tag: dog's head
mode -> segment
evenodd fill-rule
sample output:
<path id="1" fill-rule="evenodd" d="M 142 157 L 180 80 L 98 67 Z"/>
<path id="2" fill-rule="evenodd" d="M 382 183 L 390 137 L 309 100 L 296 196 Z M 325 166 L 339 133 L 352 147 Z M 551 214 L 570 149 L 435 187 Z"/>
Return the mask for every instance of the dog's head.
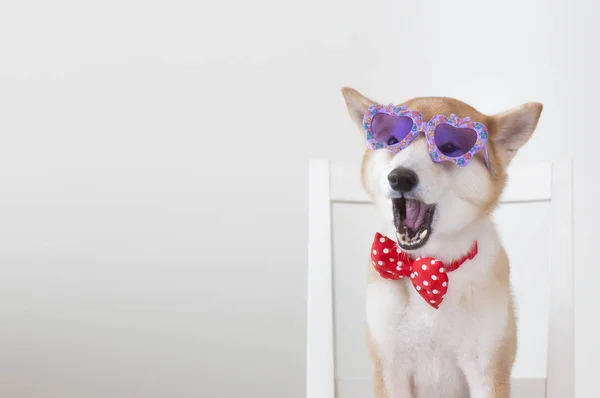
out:
<path id="1" fill-rule="evenodd" d="M 396 226 L 398 243 L 405 250 L 417 250 L 432 242 L 459 234 L 483 216 L 490 214 L 497 204 L 506 182 L 506 168 L 516 153 L 528 140 L 535 129 L 542 110 L 541 103 L 529 103 L 497 115 L 485 115 L 468 105 L 455 99 L 439 97 L 413 98 L 402 104 L 411 110 L 418 111 L 426 122 L 436 115 L 456 115 L 460 118 L 470 117 L 472 121 L 483 123 L 488 129 L 487 149 L 488 157 L 487 164 L 483 151 L 479 151 L 467 166 L 461 167 L 450 162 L 434 163 L 428 149 L 428 143 L 422 133 L 397 154 L 385 149 L 374 150 L 367 149 L 363 159 L 362 172 L 363 186 L 385 215 Z M 366 135 L 363 125 L 363 118 L 367 110 L 376 103 L 352 89 L 345 87 L 342 91 L 352 120 L 359 126 L 361 134 Z"/>

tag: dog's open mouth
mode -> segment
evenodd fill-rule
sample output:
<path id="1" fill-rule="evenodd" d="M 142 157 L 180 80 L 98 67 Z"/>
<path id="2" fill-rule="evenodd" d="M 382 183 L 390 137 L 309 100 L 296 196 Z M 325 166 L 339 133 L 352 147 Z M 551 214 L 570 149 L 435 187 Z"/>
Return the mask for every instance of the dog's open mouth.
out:
<path id="1" fill-rule="evenodd" d="M 415 199 L 395 198 L 392 202 L 394 221 L 398 243 L 401 248 L 407 250 L 417 249 L 423 246 L 427 241 L 431 234 L 431 225 L 435 209 L 435 204 L 429 205 L 421 201 Z"/>

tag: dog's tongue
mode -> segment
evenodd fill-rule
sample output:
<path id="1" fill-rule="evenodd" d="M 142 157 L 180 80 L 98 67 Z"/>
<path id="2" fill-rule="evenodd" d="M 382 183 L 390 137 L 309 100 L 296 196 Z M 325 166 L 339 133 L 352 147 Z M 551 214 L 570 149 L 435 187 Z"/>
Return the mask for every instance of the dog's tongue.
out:
<path id="1" fill-rule="evenodd" d="M 424 219 L 426 211 L 427 206 L 423 203 L 417 200 L 410 199 L 406 199 L 406 216 L 404 221 L 404 225 L 414 231 L 418 230 L 422 223 Z"/>

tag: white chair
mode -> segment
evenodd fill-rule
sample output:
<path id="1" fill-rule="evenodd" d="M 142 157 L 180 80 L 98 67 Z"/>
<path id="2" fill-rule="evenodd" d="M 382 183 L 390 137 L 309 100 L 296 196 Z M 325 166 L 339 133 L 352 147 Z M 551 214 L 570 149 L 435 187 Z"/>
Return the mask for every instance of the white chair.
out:
<path id="1" fill-rule="evenodd" d="M 574 398 L 573 266 L 572 261 L 572 230 L 571 167 L 570 160 L 551 163 L 540 163 L 527 166 L 511 166 L 509 173 L 509 182 L 502 198 L 501 207 L 513 204 L 529 203 L 550 205 L 551 219 L 550 242 L 546 243 L 551 249 L 548 281 L 549 296 L 547 333 L 547 358 L 545 378 L 513 378 L 512 398 Z M 342 203 L 371 204 L 370 200 L 360 185 L 358 164 L 331 163 L 327 160 L 316 159 L 309 162 L 309 216 L 307 342 L 307 375 L 306 384 L 307 398 L 334 398 L 336 394 L 336 379 L 334 343 L 334 319 L 332 251 L 332 204 Z M 368 256 L 366 252 L 363 262 L 367 268 Z"/>

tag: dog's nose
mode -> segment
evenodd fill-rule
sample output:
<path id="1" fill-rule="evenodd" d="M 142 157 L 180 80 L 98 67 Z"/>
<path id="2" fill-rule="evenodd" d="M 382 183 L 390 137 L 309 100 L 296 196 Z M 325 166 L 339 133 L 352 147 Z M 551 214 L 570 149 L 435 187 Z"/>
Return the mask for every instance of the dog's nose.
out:
<path id="1" fill-rule="evenodd" d="M 393 190 L 400 192 L 408 192 L 412 190 L 418 183 L 418 176 L 414 171 L 404 167 L 398 167 L 390 172 L 388 175 L 388 180 L 390 185 Z"/>

